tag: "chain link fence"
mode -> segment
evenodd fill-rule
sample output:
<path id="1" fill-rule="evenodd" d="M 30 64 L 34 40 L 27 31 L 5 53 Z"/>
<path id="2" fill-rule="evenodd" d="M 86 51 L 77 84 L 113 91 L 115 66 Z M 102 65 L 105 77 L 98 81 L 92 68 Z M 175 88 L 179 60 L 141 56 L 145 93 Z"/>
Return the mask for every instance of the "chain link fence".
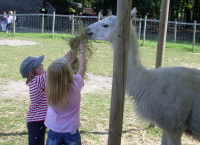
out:
<path id="1" fill-rule="evenodd" d="M 195 23 L 188 23 L 173 21 L 168 21 L 167 26 L 167 33 L 166 42 L 172 42 L 184 44 L 193 44 L 200 45 L 200 23 L 196 23 L 196 21 L 193 22 Z M 135 26 L 138 33 L 138 39 L 143 41 L 146 40 L 157 41 L 159 29 L 159 20 L 144 19 L 140 19 L 136 18 L 134 20 L 133 18 L 133 23 Z"/>
<path id="2" fill-rule="evenodd" d="M 77 27 L 78 21 L 82 21 L 85 26 L 89 25 L 103 18 L 102 16 L 101 18 L 98 16 L 81 16 L 69 15 L 65 15 L 45 14 L 16 14 L 15 19 L 15 26 L 13 31 L 15 31 L 15 33 L 52 33 L 52 32 L 56 33 L 60 33 L 75 34 L 76 30 L 78 29 Z"/>
<path id="3" fill-rule="evenodd" d="M 104 18 L 106 17 L 98 16 L 87 16 L 65 15 L 58 15 L 54 13 L 55 14 L 14 14 L 15 19 L 13 27 L 13 33 L 60 33 L 75 34 L 78 29 L 77 25 L 78 21 L 82 21 L 83 25 L 87 26 Z M 169 42 L 185 44 L 190 44 L 194 46 L 198 45 L 199 47 L 200 43 L 200 23 L 196 23 L 194 20 L 194 23 L 188 23 L 173 21 L 168 21 L 167 33 L 166 42 Z M 132 19 L 133 26 L 134 25 L 135 25 L 139 40 L 143 40 L 143 44 L 145 40 L 156 41 L 157 41 L 159 29 L 159 20 L 148 19 L 145 17 L 144 19 L 140 18 L 136 18 Z"/>

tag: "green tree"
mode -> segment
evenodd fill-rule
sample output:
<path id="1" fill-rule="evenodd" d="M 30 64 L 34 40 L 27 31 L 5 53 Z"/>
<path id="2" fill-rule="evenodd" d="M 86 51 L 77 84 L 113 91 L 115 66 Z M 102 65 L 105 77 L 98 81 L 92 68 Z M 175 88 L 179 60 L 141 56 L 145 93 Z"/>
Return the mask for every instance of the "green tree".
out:
<path id="1" fill-rule="evenodd" d="M 56 10 L 56 13 L 63 14 L 69 14 L 70 12 L 70 4 L 65 0 L 45 0 L 52 5 Z"/>
<path id="2" fill-rule="evenodd" d="M 197 20 L 197 23 L 200 23 L 200 1 L 198 0 L 194 0 L 193 7 L 193 15 L 192 13 L 193 20 Z"/>
<path id="3" fill-rule="evenodd" d="M 195 21 L 193 20 L 197 20 L 198 23 L 200 20 L 199 21 L 200 15 L 200 10 L 199 12 L 200 6 L 200 1 L 198 0 L 172 0 L 174 1 L 170 1 L 170 8 L 169 13 L 170 11 L 169 18 L 170 20 L 174 20 L 177 19 L 179 21 L 190 22 L 188 23 L 193 22 Z"/>
<path id="4" fill-rule="evenodd" d="M 117 0 L 111 0 L 112 10 L 112 14 L 115 15 L 117 14 Z"/>
<path id="5" fill-rule="evenodd" d="M 194 20 L 197 20 L 197 22 L 200 22 L 200 10 L 199 12 L 200 6 L 200 0 L 172 0 L 170 1 L 169 14 L 169 20 L 170 20 L 174 21 L 175 19 L 178 21 L 194 22 Z M 65 12 L 70 10 L 69 4 L 67 3 L 72 2 L 81 3 L 83 7 L 83 9 L 86 8 L 92 8 L 94 9 L 96 14 L 98 14 L 101 10 L 106 17 L 108 10 L 112 10 L 112 14 L 116 16 L 117 8 L 117 0 L 45 0 L 51 3 L 53 7 L 55 7 L 58 12 L 65 14 Z M 135 7 L 137 8 L 137 16 L 143 18 L 144 18 L 146 14 L 149 18 L 154 18 L 159 19 L 160 15 L 161 3 L 162 0 L 132 0 L 132 8 Z"/>
<path id="6" fill-rule="evenodd" d="M 172 0 L 174 1 L 170 1 L 169 14 L 169 20 L 172 21 L 177 20 L 177 21 L 182 19 L 183 13 L 183 9 L 184 5 L 183 0 Z"/>
<path id="7" fill-rule="evenodd" d="M 146 14 L 149 17 L 153 18 L 157 17 L 155 18 L 158 18 L 160 14 L 160 8 L 161 0 L 143 0 L 137 1 L 139 0 L 133 0 L 133 7 L 136 7 L 137 9 L 137 16 L 142 17 L 140 18 L 144 18 Z"/>
<path id="8" fill-rule="evenodd" d="M 191 22 L 192 19 L 191 15 L 192 17 L 191 13 L 192 15 L 192 4 L 191 0 L 187 0 L 183 1 L 185 2 L 185 18 L 186 22 Z"/>

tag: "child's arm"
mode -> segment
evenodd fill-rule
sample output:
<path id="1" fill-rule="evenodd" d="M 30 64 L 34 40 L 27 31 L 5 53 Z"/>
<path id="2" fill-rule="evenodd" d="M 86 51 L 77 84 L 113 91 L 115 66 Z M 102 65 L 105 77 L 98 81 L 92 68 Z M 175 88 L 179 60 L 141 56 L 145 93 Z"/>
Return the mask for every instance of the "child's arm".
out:
<path id="1" fill-rule="evenodd" d="M 82 43 L 79 45 L 80 51 L 80 59 L 79 68 L 77 74 L 80 74 L 83 78 L 86 70 L 86 62 L 85 49 L 85 45 L 86 44 Z"/>
<path id="2" fill-rule="evenodd" d="M 74 57 L 77 51 L 75 48 L 74 50 L 70 50 L 65 56 L 62 57 L 65 59 L 71 64 L 72 59 L 73 55 Z"/>

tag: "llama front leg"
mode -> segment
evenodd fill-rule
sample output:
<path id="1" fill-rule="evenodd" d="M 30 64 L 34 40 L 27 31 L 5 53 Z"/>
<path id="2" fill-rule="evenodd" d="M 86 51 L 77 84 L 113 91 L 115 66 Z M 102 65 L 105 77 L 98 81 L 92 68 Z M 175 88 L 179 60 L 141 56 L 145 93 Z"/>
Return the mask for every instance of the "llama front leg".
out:
<path id="1" fill-rule="evenodd" d="M 175 134 L 170 134 L 170 135 L 164 131 L 162 133 L 162 138 L 161 145 L 181 145 L 181 135 L 183 135 L 179 133 Z"/>
<path id="2" fill-rule="evenodd" d="M 163 130 L 162 132 L 162 136 L 161 145 L 168 145 L 168 141 L 167 136 L 164 132 Z"/>

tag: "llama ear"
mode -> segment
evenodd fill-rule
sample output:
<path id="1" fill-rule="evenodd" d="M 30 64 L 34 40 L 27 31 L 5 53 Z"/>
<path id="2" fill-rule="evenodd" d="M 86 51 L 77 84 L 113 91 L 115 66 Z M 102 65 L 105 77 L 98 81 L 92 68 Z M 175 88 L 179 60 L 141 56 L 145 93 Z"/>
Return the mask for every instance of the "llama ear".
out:
<path id="1" fill-rule="evenodd" d="M 131 20 L 133 20 L 135 18 L 137 10 L 136 11 L 136 7 L 134 7 L 131 11 Z"/>
<path id="2" fill-rule="evenodd" d="M 112 15 L 108 17 L 110 18 L 108 19 L 112 19 L 111 20 L 116 18 L 116 16 Z"/>
<path id="3" fill-rule="evenodd" d="M 116 16 L 112 15 L 108 17 L 108 21 L 109 20 L 116 22 Z"/>
<path id="4" fill-rule="evenodd" d="M 137 10 L 135 6 L 131 11 L 131 17 L 134 18 L 136 14 Z"/>

